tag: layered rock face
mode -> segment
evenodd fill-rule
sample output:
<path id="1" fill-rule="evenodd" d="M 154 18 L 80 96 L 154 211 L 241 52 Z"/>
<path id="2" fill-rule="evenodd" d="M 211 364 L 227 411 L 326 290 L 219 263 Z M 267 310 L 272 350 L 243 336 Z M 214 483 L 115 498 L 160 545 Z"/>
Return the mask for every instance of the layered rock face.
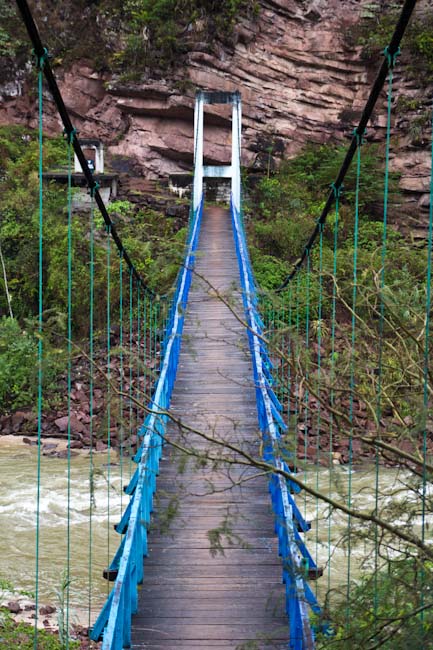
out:
<path id="1" fill-rule="evenodd" d="M 235 28 L 232 45 L 197 43 L 187 57 L 187 64 L 166 80 L 153 80 L 148 73 L 146 83 L 129 85 L 119 83 L 113 78 L 95 73 L 87 63 L 75 64 L 68 72 L 58 72 L 60 88 L 81 137 L 98 137 L 103 140 L 112 158 L 134 159 L 133 173 L 152 179 L 166 179 L 168 174 L 192 169 L 194 92 L 196 88 L 241 92 L 243 105 L 243 163 L 259 170 L 278 163 L 278 156 L 292 156 L 307 142 L 324 142 L 351 136 L 381 60 L 366 67 L 358 49 L 348 47 L 347 32 L 360 18 L 360 11 L 369 3 L 363 0 L 261 0 L 259 17 L 253 21 L 241 20 Z M 410 199 L 409 207 L 428 208 L 429 151 L 422 142 L 413 144 L 410 136 L 406 135 L 398 142 L 399 150 L 393 161 L 394 167 L 402 174 L 401 186 Z M 230 160 L 230 115 L 226 107 L 208 106 L 205 119 L 205 159 L 210 164 L 224 164 Z M 0 123 L 17 122 L 35 124 L 34 100 L 28 99 L 19 83 L 13 91 L 5 89 L 0 106 Z M 382 96 L 369 131 L 369 139 L 383 139 L 385 124 L 385 95 Z M 49 132 L 59 132 L 59 120 L 47 95 L 45 129 Z M 408 87 L 402 72 L 396 71 L 396 92 L 418 93 L 417 89 Z M 406 126 L 403 120 L 397 119 L 394 127 Z"/>

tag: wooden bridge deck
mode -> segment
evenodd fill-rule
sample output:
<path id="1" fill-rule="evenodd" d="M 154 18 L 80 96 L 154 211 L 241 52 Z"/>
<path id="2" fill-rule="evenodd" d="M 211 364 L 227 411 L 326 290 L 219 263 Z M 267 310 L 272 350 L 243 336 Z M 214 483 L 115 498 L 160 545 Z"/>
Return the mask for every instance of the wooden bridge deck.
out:
<path id="1" fill-rule="evenodd" d="M 167 446 L 158 481 L 157 523 L 150 535 L 149 556 L 145 562 L 145 577 L 139 599 L 139 612 L 133 619 L 133 648 L 143 650 L 180 650 L 199 648 L 203 650 L 256 650 L 260 648 L 287 648 L 288 626 L 284 611 L 284 588 L 281 582 L 281 561 L 278 556 L 267 484 L 263 477 L 256 477 L 238 485 L 234 484 L 258 473 L 248 468 L 235 468 L 220 464 L 203 466 L 199 459 L 189 458 L 174 448 Z M 230 311 L 202 279 L 195 277 L 191 288 L 179 368 L 171 407 L 185 425 L 203 430 L 207 435 L 241 445 L 258 455 L 259 441 L 251 363 L 245 331 Z M 239 278 L 229 213 L 221 208 L 209 208 L 204 213 L 196 271 L 221 292 L 231 293 Z M 178 426 L 170 425 L 169 435 L 176 443 L 194 447 L 198 455 L 210 448 L 214 455 L 219 449 L 193 433 L 182 433 Z M 211 554 L 210 531 L 227 532 L 220 538 L 223 553 Z"/>

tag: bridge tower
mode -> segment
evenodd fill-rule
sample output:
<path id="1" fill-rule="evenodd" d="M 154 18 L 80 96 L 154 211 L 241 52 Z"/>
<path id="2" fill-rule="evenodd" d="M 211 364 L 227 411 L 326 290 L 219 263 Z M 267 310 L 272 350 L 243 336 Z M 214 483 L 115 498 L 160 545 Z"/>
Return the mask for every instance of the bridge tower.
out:
<path id="1" fill-rule="evenodd" d="M 198 206 L 202 197 L 204 177 L 231 178 L 231 191 L 233 204 L 239 211 L 240 207 L 240 186 L 241 128 L 241 96 L 239 92 L 207 91 L 198 91 L 196 95 L 194 121 L 194 174 L 193 203 L 194 211 Z M 203 159 L 204 121 L 204 104 L 227 104 L 232 105 L 232 142 L 231 165 L 213 166 L 205 166 Z"/>

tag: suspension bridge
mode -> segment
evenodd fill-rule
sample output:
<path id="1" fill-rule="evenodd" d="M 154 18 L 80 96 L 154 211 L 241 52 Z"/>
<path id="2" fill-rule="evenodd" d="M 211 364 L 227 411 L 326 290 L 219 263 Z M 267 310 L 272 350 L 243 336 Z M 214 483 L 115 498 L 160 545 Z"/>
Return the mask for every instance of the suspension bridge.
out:
<path id="1" fill-rule="evenodd" d="M 68 394 L 72 389 L 73 322 L 72 153 L 78 156 L 91 196 L 89 231 L 89 301 L 90 451 L 94 445 L 93 417 L 95 377 L 102 373 L 107 393 L 106 443 L 109 453 L 115 441 L 126 470 L 121 487 L 125 495 L 119 522 L 108 521 L 120 536 L 117 550 L 110 549 L 104 574 L 112 588 L 98 616 L 93 618 L 89 577 L 89 634 L 104 650 L 196 648 L 284 648 L 313 650 L 318 633 L 333 639 L 332 613 L 318 598 L 321 579 L 331 589 L 332 517 L 345 515 L 347 629 L 351 626 L 352 555 L 357 521 L 372 528 L 376 543 L 371 550 L 376 570 L 380 565 L 379 535 L 398 532 L 399 542 L 414 547 L 423 559 L 433 556 L 428 534 L 429 508 L 429 439 L 431 387 L 430 352 L 431 271 L 433 204 L 431 197 L 424 272 L 420 280 L 423 307 L 411 323 L 422 332 L 418 339 L 408 325 L 404 331 L 420 361 L 411 370 L 421 416 L 418 451 L 402 451 L 379 430 L 365 432 L 357 343 L 364 336 L 357 263 L 363 148 L 367 125 L 388 79 L 381 261 L 377 277 L 374 329 L 379 343 L 374 372 L 370 374 L 376 407 L 372 419 L 380 430 L 390 398 L 387 392 L 388 335 L 397 306 L 388 297 L 386 272 L 389 171 L 394 70 L 402 37 L 416 3 L 407 0 L 343 162 L 309 240 L 269 309 L 255 282 L 248 250 L 241 187 L 241 92 L 197 92 L 194 125 L 194 176 L 187 244 L 171 299 L 163 299 L 146 287 L 104 204 L 53 75 L 48 56 L 26 2 L 17 1 L 33 44 L 38 74 L 40 143 L 39 268 L 38 486 L 41 479 L 41 448 L 43 408 L 43 334 L 45 323 L 43 296 L 44 225 L 43 150 L 43 82 L 45 78 L 63 121 L 69 169 L 68 196 Z M 380 502 L 381 452 L 416 469 L 418 478 L 416 527 L 383 519 Z M 352 284 L 345 310 L 347 339 L 344 361 L 339 366 L 339 321 L 338 250 L 344 179 L 354 159 L 356 170 L 354 201 Z M 106 287 L 106 365 L 94 360 L 95 209 L 105 219 Z M 221 167 L 204 165 L 204 117 L 206 104 L 224 104 L 232 110 L 231 164 Z M 358 509 L 352 483 L 355 444 L 372 450 L 375 466 L 374 507 Z M 203 190 L 205 177 L 231 178 L 230 208 L 206 206 Z M 330 492 L 336 450 L 349 467 L 339 500 Z M 40 537 L 36 536 L 36 609 L 35 644 L 38 648 L 38 608 Z M 306 467 L 298 450 L 315 448 L 316 472 Z M 329 467 L 329 492 L 319 488 L 319 466 Z M 422 610 L 429 595 L 422 571 L 418 588 Z M 331 262 L 324 260 L 324 241 L 328 231 L 334 248 Z M 72 531 L 68 522 L 67 580 L 74 574 L 69 555 Z M 117 318 L 120 334 L 118 350 L 112 343 L 112 327 Z M 123 444 L 123 437 L 136 427 L 137 443 Z M 42 526 L 39 488 L 36 507 L 37 532 Z M 68 397 L 68 443 L 71 439 L 72 404 Z M 327 550 L 325 575 L 319 559 L 321 545 Z M 168 531 L 160 523 L 169 511 L 174 510 Z M 329 514 L 319 517 L 319 500 L 328 504 Z M 112 360 L 120 359 L 120 373 L 115 377 Z M 376 589 L 372 616 L 379 620 Z M 315 510 L 317 516 L 313 526 L 306 519 Z M 113 263 L 119 274 L 114 292 Z M 347 402 L 340 397 L 344 385 Z M 89 480 L 93 470 L 91 450 Z M 89 572 L 93 552 L 89 547 Z M 68 454 L 68 469 L 74 461 Z"/>

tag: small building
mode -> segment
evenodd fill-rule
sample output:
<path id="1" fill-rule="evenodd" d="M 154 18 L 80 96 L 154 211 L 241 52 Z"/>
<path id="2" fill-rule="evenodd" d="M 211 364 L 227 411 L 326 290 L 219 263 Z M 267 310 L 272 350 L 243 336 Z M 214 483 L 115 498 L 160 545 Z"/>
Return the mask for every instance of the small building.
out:
<path id="1" fill-rule="evenodd" d="M 79 139 L 80 144 L 87 161 L 90 170 L 98 174 L 104 174 L 104 151 L 103 144 L 100 140 L 94 139 Z M 74 170 L 76 174 L 82 172 L 80 163 L 76 154 L 74 154 Z"/>

